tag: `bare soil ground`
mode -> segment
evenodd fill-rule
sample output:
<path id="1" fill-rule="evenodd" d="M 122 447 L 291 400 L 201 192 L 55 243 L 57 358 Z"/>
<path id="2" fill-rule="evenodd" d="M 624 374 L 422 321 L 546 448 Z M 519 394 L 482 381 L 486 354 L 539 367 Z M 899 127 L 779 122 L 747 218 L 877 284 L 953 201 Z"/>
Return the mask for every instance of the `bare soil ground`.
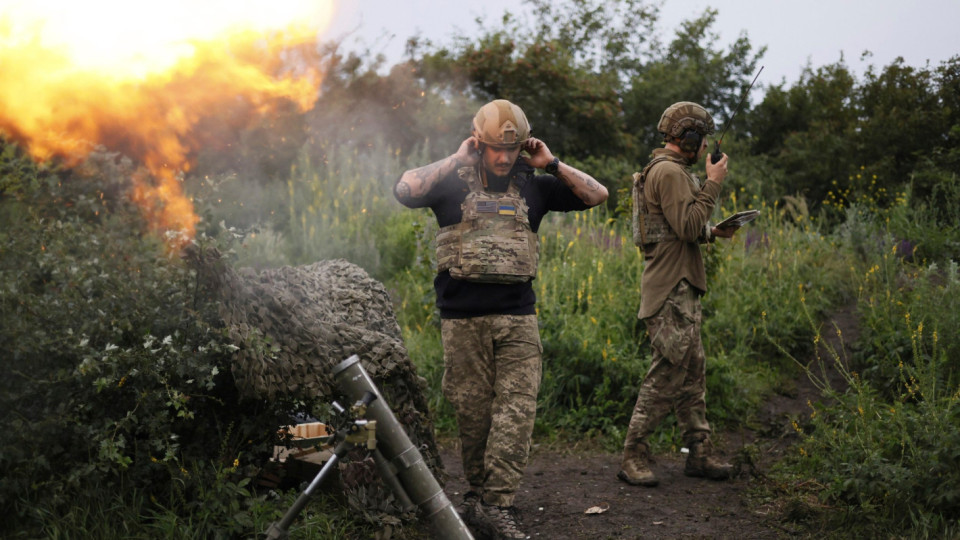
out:
<path id="1" fill-rule="evenodd" d="M 810 415 L 808 403 L 821 399 L 819 390 L 804 374 L 795 383 L 769 399 L 754 418 L 746 419 L 739 431 L 714 434 L 718 448 L 729 461 L 744 463 L 739 457 L 749 453 L 752 457 L 734 480 L 720 482 L 683 476 L 684 456 L 679 453 L 657 455 L 653 469 L 660 479 L 660 485 L 654 488 L 629 486 L 615 478 L 619 468 L 619 454 L 586 450 L 534 447 L 516 503 L 521 511 L 525 532 L 533 539 L 725 538 L 750 539 L 789 538 L 819 536 L 819 531 L 804 522 L 805 513 L 779 497 L 749 497 L 770 481 L 763 473 L 794 448 L 797 438 L 792 422 Z M 458 505 L 466 488 L 458 449 L 454 443 L 441 446 L 441 454 L 448 476 L 444 489 L 451 501 Z M 858 334 L 854 308 L 850 306 L 833 314 L 823 325 L 823 338 L 838 351 L 842 349 L 835 327 L 840 329 L 845 342 L 852 343 Z M 836 373 L 831 373 L 832 384 L 841 383 Z M 586 513 L 592 507 L 603 509 L 601 513 Z"/>

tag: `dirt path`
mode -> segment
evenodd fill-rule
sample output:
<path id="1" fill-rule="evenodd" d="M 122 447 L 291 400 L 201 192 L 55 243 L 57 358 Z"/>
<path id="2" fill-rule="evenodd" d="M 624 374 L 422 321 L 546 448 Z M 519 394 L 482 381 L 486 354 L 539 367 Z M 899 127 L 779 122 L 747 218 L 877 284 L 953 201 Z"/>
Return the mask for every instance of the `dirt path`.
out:
<path id="1" fill-rule="evenodd" d="M 762 474 L 787 451 L 791 451 L 797 439 L 791 422 L 809 414 L 808 402 L 820 399 L 820 392 L 805 375 L 795 380 L 795 386 L 771 397 L 740 431 L 718 434 L 715 438 L 724 456 L 732 461 L 744 446 L 756 449 L 755 475 L 747 467 L 732 481 L 718 482 L 687 477 L 682 474 L 684 457 L 680 454 L 657 455 L 653 470 L 662 480 L 657 488 L 632 487 L 618 480 L 619 455 L 602 452 L 562 452 L 554 449 L 534 448 L 516 504 L 521 510 L 525 531 L 532 539 L 709 538 L 763 539 L 808 536 L 800 525 L 786 519 L 782 501 L 751 502 L 746 495 L 767 480 Z M 834 313 L 823 326 L 823 338 L 837 349 L 841 348 L 834 326 L 839 327 L 846 342 L 851 344 L 858 334 L 854 309 L 851 305 Z M 449 444 L 440 450 L 449 477 L 445 485 L 445 492 L 456 505 L 466 489 L 458 449 Z M 601 513 L 584 513 L 595 506 L 606 510 Z"/>
<path id="2" fill-rule="evenodd" d="M 682 474 L 683 462 L 679 456 L 658 456 L 653 469 L 661 479 L 660 487 L 652 488 L 632 487 L 618 480 L 619 456 L 605 453 L 586 455 L 563 455 L 556 452 L 534 450 L 516 505 L 521 509 L 525 530 L 532 538 L 557 539 L 658 538 L 775 538 L 782 532 L 776 520 L 763 510 L 749 509 L 742 501 L 751 480 L 739 479 L 723 483 L 686 477 Z M 452 477 L 444 489 L 452 500 L 457 501 L 466 487 L 461 478 L 460 460 L 451 449 L 444 452 L 443 458 Z M 606 510 L 602 513 L 586 514 L 587 509 L 597 506 Z"/>

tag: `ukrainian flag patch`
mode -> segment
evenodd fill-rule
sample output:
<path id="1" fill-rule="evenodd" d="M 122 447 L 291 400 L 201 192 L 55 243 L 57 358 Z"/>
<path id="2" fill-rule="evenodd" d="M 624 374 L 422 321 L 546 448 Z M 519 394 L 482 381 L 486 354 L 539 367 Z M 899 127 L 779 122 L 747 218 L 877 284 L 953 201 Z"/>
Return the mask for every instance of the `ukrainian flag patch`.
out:
<path id="1" fill-rule="evenodd" d="M 515 206 L 511 205 L 499 205 L 499 215 L 509 215 L 511 216 L 516 215 L 516 210 Z"/>

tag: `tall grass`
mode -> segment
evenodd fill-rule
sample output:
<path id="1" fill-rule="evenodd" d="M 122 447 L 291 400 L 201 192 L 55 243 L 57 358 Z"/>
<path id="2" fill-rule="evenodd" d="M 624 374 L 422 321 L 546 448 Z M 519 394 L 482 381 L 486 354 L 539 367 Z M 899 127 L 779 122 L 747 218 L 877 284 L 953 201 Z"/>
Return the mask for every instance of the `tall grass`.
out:
<path id="1" fill-rule="evenodd" d="M 960 293 L 960 282 L 955 264 L 944 273 L 935 268 L 912 272 L 913 286 L 906 292 L 896 283 L 906 276 L 898 273 L 885 280 L 875 264 L 867 270 L 859 304 L 865 322 L 860 354 L 851 366 L 841 351 L 830 348 L 813 375 L 829 400 L 812 404 L 809 427 L 795 426 L 803 437 L 797 452 L 795 470 L 818 481 L 823 488 L 818 495 L 837 511 L 828 516 L 835 524 L 854 530 L 872 530 L 879 534 L 906 534 L 919 537 L 952 537 L 959 533 L 956 520 L 960 517 L 960 449 L 960 392 L 955 357 L 949 351 L 956 346 L 956 332 L 942 328 L 955 328 L 955 310 L 938 300 Z M 834 369 L 842 375 L 842 387 L 831 387 L 823 373 Z"/>
<path id="2" fill-rule="evenodd" d="M 846 219 L 837 232 L 838 256 L 851 265 L 860 323 L 860 340 L 848 344 L 855 352 L 848 357 L 844 350 L 828 346 L 811 373 L 828 399 L 811 405 L 810 419 L 794 426 L 803 437 L 789 471 L 814 479 L 821 487 L 816 494 L 828 505 L 827 522 L 832 528 L 880 536 L 954 537 L 960 533 L 960 467 L 960 370 L 956 361 L 960 352 L 960 340 L 956 332 L 960 316 L 949 300 L 960 292 L 958 266 L 948 253 L 926 252 L 940 257 L 938 263 L 917 256 L 928 237 L 938 245 L 949 244 L 955 216 L 941 224 L 942 216 L 927 213 L 925 204 L 909 204 L 909 189 L 882 206 L 879 197 L 863 196 L 844 210 Z M 813 317 L 809 317 L 818 344 L 828 344 Z M 827 373 L 839 373 L 841 385 L 831 387 Z"/>
<path id="3" fill-rule="evenodd" d="M 544 349 L 544 373 L 540 398 L 539 434 L 549 436 L 558 430 L 581 434 L 610 434 L 624 427 L 637 392 L 635 374 L 642 369 L 645 358 L 638 352 L 643 330 L 636 317 L 642 269 L 642 259 L 622 224 L 610 219 L 604 208 L 594 208 L 584 212 L 549 216 L 542 222 L 540 232 L 541 260 L 534 286 L 538 299 L 538 312 Z"/>
<path id="4" fill-rule="evenodd" d="M 259 232 L 251 231 L 238 254 L 241 265 L 268 266 L 307 264 L 318 260 L 344 258 L 360 266 L 382 281 L 411 264 L 416 252 L 410 242 L 408 217 L 398 212 L 401 207 L 392 196 L 392 186 L 403 171 L 407 160 L 415 160 L 428 152 L 426 145 L 421 151 L 405 159 L 381 140 L 363 148 L 336 146 L 324 147 L 320 156 L 303 151 L 292 168 L 277 207 L 270 210 L 270 219 L 262 223 Z M 220 216 L 229 221 L 239 221 L 240 216 L 235 208 Z"/>

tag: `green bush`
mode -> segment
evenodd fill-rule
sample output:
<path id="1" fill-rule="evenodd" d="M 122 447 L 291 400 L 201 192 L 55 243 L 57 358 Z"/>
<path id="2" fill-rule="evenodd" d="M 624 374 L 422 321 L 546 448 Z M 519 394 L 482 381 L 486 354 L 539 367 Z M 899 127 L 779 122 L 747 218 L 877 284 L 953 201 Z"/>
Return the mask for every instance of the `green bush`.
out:
<path id="1" fill-rule="evenodd" d="M 954 360 L 959 353 L 955 329 L 960 322 L 953 306 L 943 300 L 960 293 L 960 276 L 956 262 L 916 264 L 912 251 L 904 250 L 892 230 L 904 225 L 913 211 L 903 198 L 886 210 L 868 202 L 851 206 L 837 234 L 838 257 L 855 270 L 853 286 L 857 291 L 860 336 L 856 343 L 847 343 L 855 353 L 849 357 L 824 340 L 810 316 L 815 341 L 827 351 L 809 372 L 823 390 L 825 399 L 812 403 L 811 419 L 793 425 L 802 436 L 793 470 L 823 486 L 818 494 L 835 511 L 827 514 L 830 527 L 835 530 L 929 537 L 955 537 L 960 499 L 957 443 L 960 436 L 960 374 Z M 824 375 L 834 370 L 842 376 L 842 386 L 832 388 Z M 943 229 L 929 232 L 932 237 L 943 234 Z"/>
<path id="2" fill-rule="evenodd" d="M 855 359 L 863 376 L 888 400 L 902 393 L 897 366 L 901 363 L 910 364 L 915 353 L 914 335 L 919 328 L 920 339 L 937 335 L 939 348 L 951 359 L 960 356 L 960 345 L 955 332 L 949 331 L 960 323 L 960 315 L 944 299 L 960 292 L 957 266 L 951 246 L 958 243 L 955 212 L 938 211 L 924 202 L 913 200 L 908 186 L 888 208 L 879 205 L 877 199 L 867 195 L 848 209 L 846 222 L 839 228 L 842 245 L 855 257 L 857 265 L 863 268 L 857 277 L 858 311 L 861 318 L 862 333 Z M 939 192 L 960 204 L 956 187 L 945 186 Z M 957 367 L 948 367 L 945 374 L 949 380 L 960 377 Z"/>
<path id="3" fill-rule="evenodd" d="M 825 485 L 820 495 L 824 500 L 844 509 L 845 527 L 877 525 L 889 533 L 908 533 L 922 537 L 947 537 L 957 533 L 956 524 L 960 514 L 960 472 L 956 465 L 960 460 L 960 385 L 945 375 L 944 370 L 949 363 L 946 353 L 937 350 L 925 351 L 918 346 L 916 363 L 911 366 L 900 364 L 899 381 L 904 393 L 890 401 L 855 373 L 845 372 L 850 391 L 844 392 L 828 389 L 827 394 L 832 400 L 829 405 L 819 402 L 814 406 L 809 435 L 805 433 L 800 448 L 800 470 Z"/>
<path id="4" fill-rule="evenodd" d="M 240 510 L 248 504 L 243 468 L 272 451 L 271 435 L 294 404 L 238 401 L 230 372 L 231 345 L 216 324 L 216 308 L 198 287 L 195 274 L 155 234 L 148 232 L 137 210 L 126 203 L 125 162 L 107 154 L 85 167 L 89 174 L 64 177 L 42 174 L 39 182 L 28 184 L 14 197 L 1 198 L 0 259 L 0 339 L 4 370 L 0 385 L 0 500 L 9 513 L 3 527 L 40 534 L 48 515 L 66 513 L 87 495 L 95 497 L 97 492 L 128 493 L 134 489 L 149 501 L 176 506 L 185 514 L 205 516 L 207 531 L 242 531 L 249 524 Z"/>

